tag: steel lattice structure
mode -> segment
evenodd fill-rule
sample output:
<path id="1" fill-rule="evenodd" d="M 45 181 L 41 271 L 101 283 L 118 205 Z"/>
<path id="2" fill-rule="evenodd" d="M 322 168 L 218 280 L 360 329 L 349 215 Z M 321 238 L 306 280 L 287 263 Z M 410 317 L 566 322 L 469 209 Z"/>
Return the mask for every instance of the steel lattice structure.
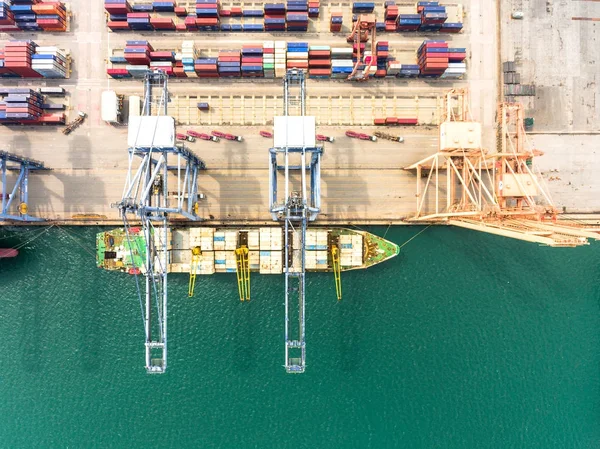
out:
<path id="1" fill-rule="evenodd" d="M 320 163 L 324 148 L 315 146 L 307 147 L 289 146 L 270 148 L 270 210 L 273 220 L 284 222 L 284 238 L 285 252 L 284 256 L 285 296 L 285 366 L 287 373 L 301 373 L 305 371 L 306 352 L 305 329 L 305 241 L 308 222 L 315 221 L 320 211 Z M 290 117 L 294 106 L 298 107 L 299 116 L 305 116 L 306 112 L 305 76 L 303 71 L 289 70 L 284 79 L 284 116 Z M 279 170 L 284 172 L 284 197 L 278 200 L 278 186 L 277 179 Z M 298 329 L 290 328 L 290 317 L 292 310 L 297 305 Z M 300 173 L 301 190 L 293 190 L 292 173 Z M 299 163 L 294 164 L 290 159 L 299 159 Z M 298 248 L 294 248 L 294 234 Z M 277 161 L 282 156 L 283 160 L 281 164 Z M 310 177 L 310 181 L 307 180 L 307 173 Z"/>
<path id="2" fill-rule="evenodd" d="M 44 219 L 29 215 L 28 210 L 28 184 L 30 171 L 46 171 L 51 169 L 45 167 L 43 162 L 28 158 L 4 151 L 0 151 L 0 173 L 2 185 L 1 200 L 0 220 L 23 221 L 44 221 Z M 8 172 L 18 173 L 17 177 L 11 189 L 7 175 Z M 16 213 L 12 211 L 16 208 Z M 18 201 L 17 205 L 14 204 Z"/>
<path id="3" fill-rule="evenodd" d="M 163 373 L 167 366 L 167 307 L 168 301 L 167 280 L 170 246 L 169 216 L 178 215 L 192 221 L 201 220 L 197 213 L 197 178 L 200 170 L 205 168 L 204 162 L 184 146 L 139 146 L 135 145 L 129 148 L 129 168 L 121 201 L 116 205 L 120 210 L 128 237 L 130 251 L 134 250 L 129 217 L 133 216 L 135 220 L 141 222 L 145 240 L 145 264 L 136 271 L 136 283 L 141 304 L 145 331 L 145 362 L 148 373 Z M 155 117 L 166 116 L 168 99 L 167 77 L 163 72 L 147 72 L 144 81 L 144 95 L 143 116 L 151 119 Z M 145 283 L 143 290 L 137 274 L 143 274 Z"/>

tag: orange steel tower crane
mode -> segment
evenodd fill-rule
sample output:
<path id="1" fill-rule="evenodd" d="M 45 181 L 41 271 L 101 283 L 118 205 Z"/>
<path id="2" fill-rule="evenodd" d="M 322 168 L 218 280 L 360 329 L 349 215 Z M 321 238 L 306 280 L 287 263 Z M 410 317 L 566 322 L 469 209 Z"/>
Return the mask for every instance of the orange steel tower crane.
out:
<path id="1" fill-rule="evenodd" d="M 376 20 L 374 14 L 360 14 L 355 24 L 351 34 L 348 36 L 347 41 L 353 43 L 357 52 L 357 61 L 351 73 L 348 77 L 348 80 L 366 81 L 369 77 L 371 68 L 376 58 Z M 361 64 L 361 55 L 360 42 L 368 42 L 370 35 L 371 37 L 371 59 L 363 71 L 362 75 L 356 75 Z"/>
<path id="2" fill-rule="evenodd" d="M 561 219 L 559 210 L 555 206 L 536 169 L 534 159 L 543 152 L 527 149 L 527 138 L 523 124 L 523 109 L 520 103 L 500 103 L 498 110 L 498 142 L 496 151 L 489 152 L 481 147 L 481 125 L 471 118 L 468 106 L 468 91 L 464 89 L 453 89 L 445 96 L 443 113 L 439 131 L 439 149 L 437 153 L 404 168 L 416 171 L 417 209 L 409 221 L 437 223 L 442 222 L 457 226 L 551 246 L 577 246 L 587 244 L 589 239 L 600 239 L 599 229 L 569 220 Z"/>

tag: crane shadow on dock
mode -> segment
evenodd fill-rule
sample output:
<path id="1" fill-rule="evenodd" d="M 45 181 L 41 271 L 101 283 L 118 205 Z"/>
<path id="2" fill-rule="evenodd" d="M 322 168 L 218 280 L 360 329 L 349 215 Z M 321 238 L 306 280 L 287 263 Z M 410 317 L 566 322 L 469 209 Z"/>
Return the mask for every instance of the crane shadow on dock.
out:
<path id="1" fill-rule="evenodd" d="M 227 172 L 212 177 L 218 186 L 216 192 L 207 191 L 207 196 L 218 201 L 218 205 L 209 206 L 210 212 L 219 214 L 215 218 L 223 220 L 234 218 L 243 220 L 254 217 L 262 202 L 260 183 L 255 176 L 250 175 L 249 170 L 239 169 L 239 173 L 232 177 L 231 173 L 237 171 L 236 168 L 248 165 L 247 142 L 241 142 L 227 143 L 224 152 L 226 163 Z M 268 171 L 264 171 L 265 180 L 268 180 Z M 210 177 L 210 167 L 209 165 L 207 173 Z M 265 216 L 268 211 L 265 206 Z"/>
<path id="2" fill-rule="evenodd" d="M 361 172 L 352 168 L 355 164 L 355 151 L 362 151 L 345 141 L 352 139 L 342 137 L 336 149 L 327 149 L 323 160 L 321 176 L 323 202 L 325 206 L 320 216 L 331 220 L 335 219 L 339 221 L 343 219 L 349 220 L 369 216 L 368 211 L 371 202 L 369 196 L 368 187 Z"/>
<path id="3" fill-rule="evenodd" d="M 98 204 L 105 202 L 105 182 L 102 178 L 92 175 L 89 171 L 93 170 L 93 162 L 91 158 L 91 143 L 89 137 L 78 135 L 72 138 L 69 142 L 68 162 L 74 167 L 82 167 L 85 169 L 72 173 L 60 173 L 55 170 L 51 173 L 59 180 L 63 187 L 64 218 L 71 218 L 72 214 L 89 213 L 93 213 L 97 211 Z"/>

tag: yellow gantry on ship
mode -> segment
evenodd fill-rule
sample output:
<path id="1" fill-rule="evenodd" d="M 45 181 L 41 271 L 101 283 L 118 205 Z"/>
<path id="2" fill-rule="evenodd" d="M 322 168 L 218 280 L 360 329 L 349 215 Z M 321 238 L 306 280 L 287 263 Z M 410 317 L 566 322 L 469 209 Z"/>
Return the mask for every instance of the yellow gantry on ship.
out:
<path id="1" fill-rule="evenodd" d="M 249 256 L 249 249 L 244 245 L 243 245 L 235 250 L 236 262 L 236 271 L 239 295 L 240 301 L 250 301 L 250 279 Z"/>
<path id="2" fill-rule="evenodd" d="M 188 297 L 192 297 L 194 294 L 195 283 L 198 267 L 201 261 L 202 252 L 200 247 L 196 246 L 197 247 L 192 248 L 192 255 L 190 269 L 190 273 L 188 293 Z"/>
<path id="3" fill-rule="evenodd" d="M 332 265 L 335 281 L 337 299 L 340 300 L 342 299 L 341 270 L 339 254 L 339 249 L 335 244 L 331 248 L 332 261 Z"/>

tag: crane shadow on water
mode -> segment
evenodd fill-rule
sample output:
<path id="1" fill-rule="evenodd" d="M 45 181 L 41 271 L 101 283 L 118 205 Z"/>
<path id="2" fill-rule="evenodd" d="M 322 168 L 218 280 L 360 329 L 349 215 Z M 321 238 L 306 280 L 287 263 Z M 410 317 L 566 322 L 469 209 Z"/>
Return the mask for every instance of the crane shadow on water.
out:
<path id="1" fill-rule="evenodd" d="M 246 373 L 254 371 L 256 367 L 256 337 L 255 332 L 257 304 L 250 301 L 249 303 L 238 301 L 241 304 L 236 304 L 233 314 L 233 327 L 232 331 L 233 337 L 233 366 L 235 371 Z"/>
<path id="2" fill-rule="evenodd" d="M 358 315 L 357 304 L 353 304 L 348 301 L 341 300 L 337 305 L 337 341 L 338 365 L 343 372 L 355 372 L 360 364 L 360 351 L 358 327 L 360 325 Z"/>

